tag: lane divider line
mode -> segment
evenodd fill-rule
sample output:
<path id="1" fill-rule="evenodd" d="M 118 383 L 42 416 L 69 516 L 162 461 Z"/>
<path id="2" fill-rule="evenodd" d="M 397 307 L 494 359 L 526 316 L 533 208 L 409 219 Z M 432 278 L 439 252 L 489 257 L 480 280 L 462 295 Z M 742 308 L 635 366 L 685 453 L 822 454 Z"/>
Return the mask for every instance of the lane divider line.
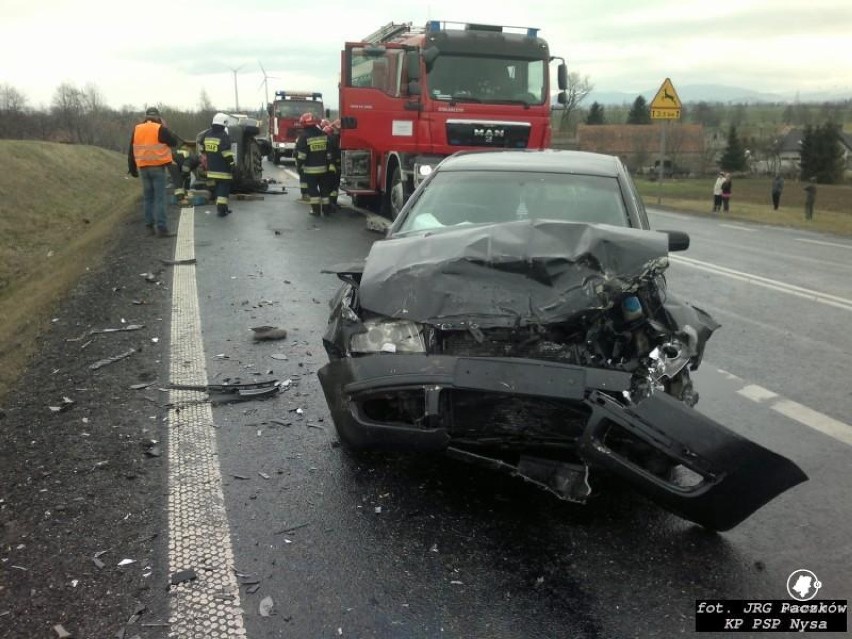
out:
<path id="1" fill-rule="evenodd" d="M 843 248 L 852 250 L 852 244 L 845 244 L 830 242 L 809 239 L 803 238 L 793 238 L 797 241 L 827 246 Z"/>
<path id="2" fill-rule="evenodd" d="M 778 398 L 777 394 L 760 386 L 751 384 L 738 390 L 737 393 L 746 398 L 756 402 L 761 403 L 773 399 Z"/>
<path id="3" fill-rule="evenodd" d="M 738 230 L 748 232 L 755 232 L 757 229 L 750 228 L 738 225 L 722 223 L 719 226 Z"/>
<path id="4" fill-rule="evenodd" d="M 225 506 L 212 409 L 203 392 L 170 390 L 169 395 L 168 432 L 168 549 L 170 574 L 193 569 L 197 579 L 170 586 L 170 637 L 245 637 L 244 617 L 234 567 L 234 558 Z M 178 263 L 174 267 L 170 351 L 170 383 L 187 385 L 207 385 L 207 380 L 196 279 L 196 265 Z M 175 262 L 194 259 L 194 208 L 184 208 L 181 212 L 175 254 Z"/>
<path id="5" fill-rule="evenodd" d="M 750 384 L 735 391 L 740 395 L 758 404 L 767 404 L 774 401 L 768 408 L 799 423 L 848 445 L 852 446 L 852 426 L 791 400 L 758 385 Z M 719 369 L 719 373 L 725 373 Z M 729 376 L 737 379 L 736 376 Z"/>
<path id="6" fill-rule="evenodd" d="M 678 263 L 703 271 L 725 276 L 733 279 L 784 293 L 844 310 L 852 312 L 852 300 L 837 296 L 813 290 L 755 275 L 681 256 L 670 256 L 669 260 L 674 263 Z"/>

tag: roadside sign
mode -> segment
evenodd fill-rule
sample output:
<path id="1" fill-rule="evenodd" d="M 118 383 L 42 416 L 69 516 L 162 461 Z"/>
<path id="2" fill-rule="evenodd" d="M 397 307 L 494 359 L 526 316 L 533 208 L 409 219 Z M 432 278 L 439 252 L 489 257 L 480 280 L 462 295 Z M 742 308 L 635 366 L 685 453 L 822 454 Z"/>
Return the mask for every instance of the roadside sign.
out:
<path id="1" fill-rule="evenodd" d="M 650 115 L 652 119 L 679 119 L 681 115 L 682 104 L 678 95 L 672 84 L 670 79 L 666 78 L 650 104 Z"/>

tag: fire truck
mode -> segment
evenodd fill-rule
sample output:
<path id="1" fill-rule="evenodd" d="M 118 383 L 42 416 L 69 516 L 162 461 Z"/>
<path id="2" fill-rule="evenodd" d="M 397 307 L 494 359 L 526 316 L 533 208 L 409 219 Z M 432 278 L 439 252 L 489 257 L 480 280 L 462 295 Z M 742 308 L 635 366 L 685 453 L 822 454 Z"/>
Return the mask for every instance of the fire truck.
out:
<path id="1" fill-rule="evenodd" d="M 549 148 L 551 138 L 550 63 L 561 59 L 557 69 L 560 103 L 564 103 L 568 71 L 563 58 L 551 57 L 546 41 L 538 37 L 538 29 L 436 21 L 431 21 L 421 28 L 408 23 L 390 23 L 359 42 L 347 42 L 341 56 L 340 106 L 342 163 L 341 188 L 351 196 L 356 205 L 380 208 L 382 214 L 394 219 L 411 193 L 441 159 L 457 151 L 483 148 L 534 149 Z"/>
<path id="2" fill-rule="evenodd" d="M 295 144 L 299 134 L 298 123 L 300 116 L 307 112 L 311 112 L 319 119 L 325 118 L 323 105 L 322 94 L 318 92 L 296 92 L 276 91 L 274 101 L 268 104 L 267 108 L 269 116 L 268 125 L 269 144 L 268 153 L 269 160 L 276 164 L 284 157 L 292 158 L 294 154 Z"/>

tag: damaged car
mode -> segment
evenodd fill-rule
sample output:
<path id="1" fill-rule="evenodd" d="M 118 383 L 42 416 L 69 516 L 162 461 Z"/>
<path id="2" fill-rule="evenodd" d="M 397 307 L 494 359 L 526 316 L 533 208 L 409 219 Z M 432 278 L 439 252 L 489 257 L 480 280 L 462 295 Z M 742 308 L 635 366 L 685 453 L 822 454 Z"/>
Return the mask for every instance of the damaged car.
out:
<path id="1" fill-rule="evenodd" d="M 729 530 L 780 493 L 808 479 L 793 462 L 737 434 L 692 408 L 699 398 L 690 376 L 701 362 L 706 343 L 719 326 L 708 313 L 682 301 L 668 291 L 665 278 L 669 252 L 688 249 L 689 238 L 684 232 L 651 230 L 642 201 L 624 165 L 617 157 L 583 152 L 550 150 L 459 153 L 444 160 L 414 193 L 383 239 L 374 244 L 364 262 L 330 268 L 344 283 L 334 299 L 324 343 L 330 361 L 318 373 L 341 442 L 348 448 L 442 453 L 522 477 L 563 499 L 582 503 L 590 497 L 597 474 L 614 474 L 669 511 L 712 530 Z"/>

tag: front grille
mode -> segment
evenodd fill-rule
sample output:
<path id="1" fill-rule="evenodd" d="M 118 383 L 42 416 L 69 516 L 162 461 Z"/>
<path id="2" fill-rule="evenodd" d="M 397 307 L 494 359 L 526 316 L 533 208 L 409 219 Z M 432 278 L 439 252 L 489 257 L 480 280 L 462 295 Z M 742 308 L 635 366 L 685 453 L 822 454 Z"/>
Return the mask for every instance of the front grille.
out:
<path id="1" fill-rule="evenodd" d="M 449 120 L 446 125 L 447 141 L 450 146 L 466 146 L 496 148 L 527 148 L 530 134 L 530 127 L 529 123 L 487 122 L 477 122 Z"/>
<path id="2" fill-rule="evenodd" d="M 484 438 L 517 438 L 531 443 L 545 441 L 568 443 L 580 438 L 591 411 L 582 403 L 538 397 L 526 397 L 476 391 L 451 390 L 452 421 L 451 436 L 470 438 L 480 440 Z"/>

